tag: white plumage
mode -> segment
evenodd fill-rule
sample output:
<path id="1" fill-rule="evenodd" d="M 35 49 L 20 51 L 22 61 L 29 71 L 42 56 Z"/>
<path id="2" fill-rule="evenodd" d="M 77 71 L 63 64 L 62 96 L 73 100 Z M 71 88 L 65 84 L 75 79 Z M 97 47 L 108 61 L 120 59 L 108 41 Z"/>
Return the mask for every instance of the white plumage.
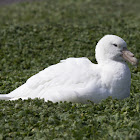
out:
<path id="1" fill-rule="evenodd" d="M 113 98 L 122 99 L 128 97 L 130 93 L 130 86 L 131 76 L 129 68 L 124 60 L 128 60 L 130 62 L 134 65 L 137 65 L 137 60 L 131 52 L 126 49 L 126 42 L 118 36 L 112 35 L 106 35 L 99 41 L 96 47 L 96 57 L 98 64 L 93 64 L 89 59 L 85 58 L 69 58 L 65 60 L 60 61 L 60 63 L 51 66 L 47 68 L 35 75 L 28 79 L 26 83 L 21 86 L 10 93 L 4 95 L 0 95 L 0 99 L 5 100 L 15 100 L 20 98 L 23 99 L 33 98 L 38 98 L 42 99 L 43 98 L 47 101 L 49 100 L 55 102 L 63 101 L 80 102 L 86 103 L 88 99 L 96 103 L 100 102 L 102 99 L 106 99 L 108 96 L 112 96 Z"/>

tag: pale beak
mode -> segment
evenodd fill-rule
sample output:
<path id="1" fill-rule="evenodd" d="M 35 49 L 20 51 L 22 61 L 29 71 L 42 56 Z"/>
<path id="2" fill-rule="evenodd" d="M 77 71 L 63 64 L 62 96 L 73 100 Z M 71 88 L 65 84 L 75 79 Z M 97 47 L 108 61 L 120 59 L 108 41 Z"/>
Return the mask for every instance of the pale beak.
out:
<path id="1" fill-rule="evenodd" d="M 124 59 L 125 60 L 131 63 L 132 65 L 137 66 L 138 65 L 138 61 L 134 56 L 134 54 L 130 52 L 127 48 L 124 48 L 122 52 L 122 56 Z"/>

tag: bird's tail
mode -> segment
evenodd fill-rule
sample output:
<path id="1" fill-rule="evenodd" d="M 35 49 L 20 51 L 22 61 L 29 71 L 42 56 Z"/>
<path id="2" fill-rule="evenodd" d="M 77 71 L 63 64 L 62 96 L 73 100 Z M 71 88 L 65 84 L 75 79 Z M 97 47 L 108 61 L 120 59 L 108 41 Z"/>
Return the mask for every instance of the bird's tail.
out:
<path id="1" fill-rule="evenodd" d="M 4 94 L 0 95 L 0 100 L 10 100 L 12 98 L 7 96 L 9 95 L 7 94 Z"/>

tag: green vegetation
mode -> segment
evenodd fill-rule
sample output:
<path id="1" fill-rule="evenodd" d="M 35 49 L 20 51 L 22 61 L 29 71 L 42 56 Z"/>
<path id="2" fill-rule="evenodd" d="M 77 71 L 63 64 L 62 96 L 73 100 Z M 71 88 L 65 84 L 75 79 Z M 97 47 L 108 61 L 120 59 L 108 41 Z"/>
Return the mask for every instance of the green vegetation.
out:
<path id="1" fill-rule="evenodd" d="M 94 53 L 95 45 L 102 36 L 106 34 L 115 34 L 123 38 L 127 42 L 129 50 L 133 52 L 138 59 L 140 59 L 140 43 L 139 39 L 140 35 L 140 4 L 139 0 L 117 0 L 104 0 L 100 1 L 96 0 L 56 0 L 39 1 L 41 2 L 15 4 L 10 6 L 0 7 L 0 94 L 7 94 L 22 84 L 31 76 L 50 65 L 57 63 L 61 60 L 70 57 L 88 57 L 92 62 L 96 63 Z M 82 140 L 91 139 L 140 139 L 140 67 L 136 68 L 129 65 L 132 73 L 131 97 L 120 101 L 109 98 L 98 104 L 91 103 L 87 104 L 66 103 L 58 103 L 46 102 L 37 99 L 24 101 L 20 100 L 14 101 L 0 101 L 0 139 L 7 140 L 14 139 L 18 140 L 23 139 L 42 139 L 40 140 L 53 139 L 57 140 L 70 139 Z"/>

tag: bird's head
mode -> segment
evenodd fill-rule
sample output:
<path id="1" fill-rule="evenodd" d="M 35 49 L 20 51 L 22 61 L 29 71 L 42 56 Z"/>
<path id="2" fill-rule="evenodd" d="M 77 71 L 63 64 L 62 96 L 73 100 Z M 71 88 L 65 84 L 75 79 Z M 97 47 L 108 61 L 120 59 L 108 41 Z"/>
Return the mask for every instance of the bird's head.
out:
<path id="1" fill-rule="evenodd" d="M 127 48 L 127 45 L 125 41 L 121 38 L 115 35 L 105 35 L 104 37 L 100 39 L 96 46 L 96 59 L 98 63 L 102 63 L 103 62 L 112 60 L 117 61 L 129 61 L 132 65 L 136 65 L 138 64 L 138 60 L 134 57 L 134 54 L 130 52 Z"/>

